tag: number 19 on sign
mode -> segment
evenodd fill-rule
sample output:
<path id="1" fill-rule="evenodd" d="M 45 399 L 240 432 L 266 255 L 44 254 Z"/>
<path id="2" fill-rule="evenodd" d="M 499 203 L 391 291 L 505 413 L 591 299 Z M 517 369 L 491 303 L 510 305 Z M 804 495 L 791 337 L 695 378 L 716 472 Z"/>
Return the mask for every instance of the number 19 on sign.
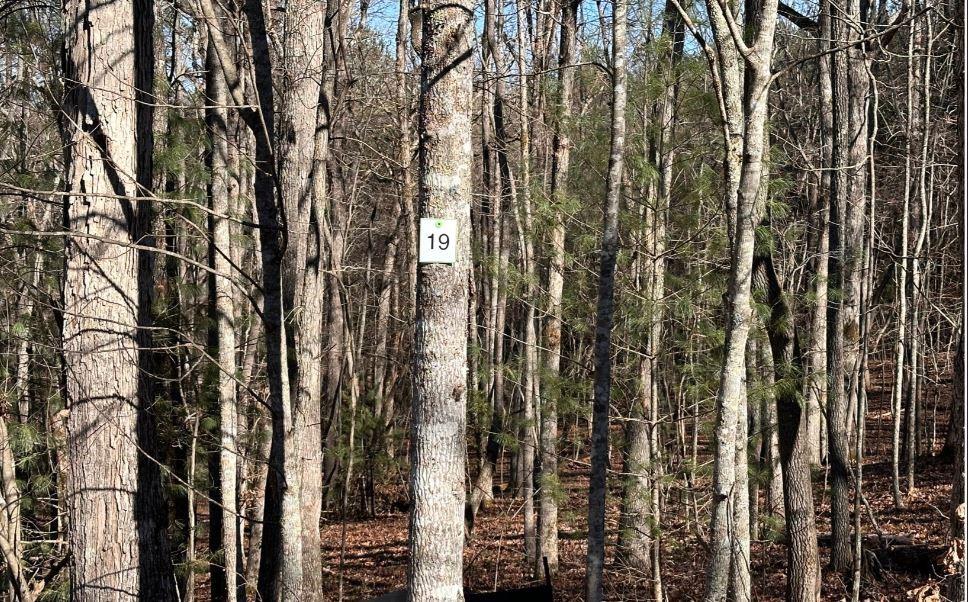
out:
<path id="1" fill-rule="evenodd" d="M 421 218 L 420 223 L 419 264 L 435 263 L 452 264 L 456 262 L 457 235 L 457 221 L 452 219 Z"/>

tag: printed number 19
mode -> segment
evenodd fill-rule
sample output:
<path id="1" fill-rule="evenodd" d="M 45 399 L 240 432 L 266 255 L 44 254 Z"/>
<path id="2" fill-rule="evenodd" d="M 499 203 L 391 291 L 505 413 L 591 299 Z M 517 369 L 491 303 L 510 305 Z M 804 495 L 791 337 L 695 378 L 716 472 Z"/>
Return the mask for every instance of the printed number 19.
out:
<path id="1" fill-rule="evenodd" d="M 442 250 L 446 250 L 449 246 L 450 243 L 448 234 L 438 234 L 437 237 L 437 245 L 436 249 Z M 435 234 L 429 234 L 430 244 L 430 249 L 435 249 Z"/>

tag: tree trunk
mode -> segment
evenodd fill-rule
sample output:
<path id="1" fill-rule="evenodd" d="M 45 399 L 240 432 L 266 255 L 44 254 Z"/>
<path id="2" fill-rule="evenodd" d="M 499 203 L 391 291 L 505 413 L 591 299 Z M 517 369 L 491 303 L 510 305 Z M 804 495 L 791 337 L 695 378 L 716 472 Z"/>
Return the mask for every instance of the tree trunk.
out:
<path id="1" fill-rule="evenodd" d="M 955 459 L 950 508 L 950 529 L 951 545 L 955 551 L 955 564 L 953 574 L 949 578 L 945 593 L 948 598 L 953 601 L 963 600 L 965 596 L 965 562 L 964 557 L 965 545 L 965 444 L 962 438 L 955 443 Z M 965 417 L 964 346 L 964 330 L 958 333 L 958 348 L 953 363 L 953 416 L 958 424 L 963 424 Z"/>
<path id="2" fill-rule="evenodd" d="M 918 189 L 919 209 L 917 217 L 918 231 L 910 259 L 911 265 L 911 304 L 908 351 L 910 366 L 908 385 L 908 417 L 905 437 L 908 496 L 915 490 L 915 467 L 918 449 L 918 428 L 920 417 L 921 376 L 920 372 L 921 342 L 924 335 L 921 315 L 924 301 L 927 296 L 925 289 L 926 277 L 922 262 L 929 233 L 931 214 L 928 176 L 929 146 L 932 138 L 928 132 L 931 121 L 931 78 L 933 43 L 932 15 L 928 12 L 916 28 L 920 51 L 925 61 L 917 66 L 921 105 L 917 109 L 921 114 L 918 120 L 920 127 L 920 136 Z"/>
<path id="3" fill-rule="evenodd" d="M 284 258 L 283 293 L 286 303 L 288 346 L 295 350 L 295 359 L 288 362 L 289 378 L 293 388 L 292 422 L 288 445 L 295 455 L 294 470 L 298 471 L 299 521 L 299 542 L 283 542 L 284 549 L 301 550 L 301 599 L 312 602 L 322 599 L 322 555 L 319 526 L 323 493 L 321 415 L 321 390 L 323 302 L 324 296 L 322 269 L 322 208 L 326 202 L 333 59 L 323 48 L 327 39 L 325 6 L 317 2 L 300 1 L 288 3 L 284 19 L 282 90 L 279 115 L 279 193 L 286 217 L 289 234 Z"/>
<path id="4" fill-rule="evenodd" d="M 484 93 L 484 100 L 491 99 L 490 106 L 482 107 L 486 113 L 483 135 L 486 182 L 492 215 L 491 226 L 491 250 L 498 262 L 489 283 L 490 295 L 488 313 L 490 326 L 485 347 L 490 351 L 491 383 L 491 418 L 479 473 L 471 489 L 466 516 L 468 533 L 473 532 L 476 516 L 482 503 L 492 497 L 494 473 L 503 447 L 501 440 L 504 433 L 506 416 L 504 355 L 507 300 L 507 273 L 510 251 L 506 212 L 512 186 L 507 156 L 508 137 L 505 119 L 507 105 L 503 77 L 495 77 L 493 93 Z M 507 66 L 504 61 L 503 48 L 498 39 L 499 31 L 504 25 L 496 2 L 491 0 L 485 3 L 485 32 L 484 58 L 489 59 L 494 72 L 502 75 Z"/>
<path id="5" fill-rule="evenodd" d="M 586 599 L 590 602 L 600 602 L 603 598 L 603 576 L 605 557 L 605 506 L 607 481 L 609 413 L 611 378 L 611 333 L 614 320 L 614 292 L 615 270 L 619 242 L 618 219 L 622 188 L 626 126 L 625 112 L 627 97 L 627 0 L 613 0 L 613 20 L 611 61 L 612 91 L 611 121 L 610 128 L 611 144 L 603 209 L 603 226 L 594 350 L 595 366 L 591 461 L 588 514 L 588 535 L 586 569 Z"/>
<path id="6" fill-rule="evenodd" d="M 782 518 L 784 513 L 784 502 L 781 457 L 779 449 L 778 418 L 776 386 L 775 375 L 778 369 L 775 365 L 773 354 L 770 348 L 762 345 L 759 349 L 760 356 L 759 363 L 761 368 L 765 395 L 767 399 L 766 411 L 762 417 L 762 451 L 761 456 L 765 462 L 765 469 L 769 479 L 767 494 L 767 511 L 769 515 L 778 518 Z"/>
<path id="7" fill-rule="evenodd" d="M 522 439 L 523 509 L 525 560 L 534 576 L 540 576 L 542 564 L 537 547 L 537 528 L 534 501 L 536 448 L 538 440 L 538 425 L 535 420 L 540 414 L 540 397 L 538 371 L 537 335 L 534 299 L 538 296 L 536 288 L 536 263 L 532 235 L 533 227 L 531 200 L 531 145 L 528 104 L 528 81 L 526 59 L 526 31 L 525 20 L 527 4 L 522 0 L 516 0 L 517 18 L 517 64 L 519 75 L 519 103 L 522 113 L 519 136 L 520 164 L 520 185 L 515 187 L 508 164 L 503 169 L 509 185 L 519 236 L 519 246 L 522 257 L 522 270 L 527 286 L 525 290 L 526 299 L 524 333 L 524 373 L 522 378 L 524 415 L 524 435 Z"/>
<path id="8" fill-rule="evenodd" d="M 833 99 L 831 57 L 828 52 L 818 59 L 819 77 L 821 148 L 821 172 L 819 178 L 817 217 L 814 236 L 817 241 L 817 254 L 814 264 L 814 302 L 811 312 L 811 328 L 808 354 L 807 403 L 807 414 L 811 464 L 818 465 L 826 455 L 824 425 L 828 399 L 828 301 L 830 248 L 830 217 L 832 197 L 832 150 L 834 142 Z M 821 0 L 819 19 L 819 51 L 827 52 L 831 44 L 831 13 L 828 0 Z"/>
<path id="9" fill-rule="evenodd" d="M 907 139 L 905 159 L 903 204 L 901 210 L 900 240 L 897 260 L 895 266 L 898 328 L 895 346 L 894 371 L 894 380 L 892 388 L 892 454 L 891 458 L 893 502 L 896 508 L 904 508 L 904 503 L 900 487 L 902 411 L 904 396 L 904 378 L 907 361 L 906 346 L 908 342 L 906 332 L 908 319 L 907 314 L 907 282 L 910 222 L 910 206 L 912 191 L 912 154 L 914 130 L 913 117 L 915 91 L 914 62 L 914 34 L 908 37 L 907 76 L 907 120 L 906 135 Z"/>
<path id="10" fill-rule="evenodd" d="M 547 305 L 544 332 L 545 353 L 542 388 L 544 392 L 541 414 L 541 456 L 542 474 L 539 515 L 539 556 L 547 559 L 550 574 L 555 575 L 558 570 L 558 497 L 560 493 L 557 451 L 558 423 L 558 400 L 561 351 L 562 300 L 564 283 L 565 243 L 566 230 L 562 213 L 568 201 L 568 176 L 571 146 L 570 134 L 575 82 L 575 69 L 577 18 L 580 0 L 565 0 L 561 5 L 561 21 L 558 77 L 560 89 L 558 116 L 554 123 L 553 152 L 551 175 L 551 199 L 556 205 L 550 237 L 551 252 L 548 262 L 547 291 Z"/>
<path id="11" fill-rule="evenodd" d="M 763 169 L 768 103 L 777 2 L 768 0 L 755 17 L 755 41 L 746 56 L 745 85 L 740 85 L 739 67 L 730 65 L 739 53 L 738 40 L 731 33 L 733 15 L 714 2 L 707 2 L 720 57 L 717 87 L 722 100 L 726 133 L 726 204 L 732 243 L 724 359 L 717 402 L 716 445 L 713 481 L 713 505 L 710 531 L 711 557 L 707 575 L 706 601 L 713 602 L 727 599 L 748 600 L 750 596 L 748 496 L 747 491 L 746 438 L 747 402 L 745 353 L 751 322 L 751 269 L 753 261 L 755 215 L 764 180 Z M 745 128 L 737 130 L 736 106 L 741 104 Z M 732 184 L 736 171 L 740 175 L 735 190 Z"/>
<path id="12" fill-rule="evenodd" d="M 220 542 L 211 542 L 214 549 L 219 543 L 223 556 L 222 563 L 227 583 L 224 599 L 228 602 L 237 602 L 243 581 L 239 566 L 241 522 L 238 513 L 238 431 L 237 427 L 235 315 L 232 282 L 231 240 L 229 228 L 230 213 L 228 157 L 227 95 L 214 44 L 209 40 L 206 52 L 206 96 L 207 100 L 206 119 L 211 148 L 208 154 L 210 219 L 211 237 L 210 264 L 215 273 L 210 275 L 213 299 L 211 320 L 216 331 L 217 355 L 217 389 L 220 423 L 220 439 L 218 477 L 221 496 L 219 510 L 222 515 L 221 526 L 222 537 Z"/>
<path id="13" fill-rule="evenodd" d="M 791 602 L 818 602 L 820 594 L 819 567 L 816 529 L 810 471 L 808 424 L 804 410 L 798 399 L 799 382 L 779 387 L 776 393 L 780 458 L 782 465 L 783 495 L 788 543 L 788 563 L 787 600 Z M 793 325 L 793 317 L 777 277 L 769 253 L 756 257 L 755 269 L 759 287 L 764 289 L 771 311 L 767 329 L 770 340 L 776 380 L 782 382 L 802 378 L 804 363 Z"/>
<path id="14" fill-rule="evenodd" d="M 863 47 L 858 46 L 832 54 L 833 114 L 834 133 L 832 151 L 833 176 L 830 221 L 830 281 L 833 291 L 829 298 L 828 325 L 829 380 L 827 425 L 831 482 L 831 518 L 832 540 L 831 569 L 846 570 L 851 564 L 849 484 L 851 477 L 849 444 L 852 428 L 851 408 L 857 403 L 859 376 L 859 339 L 861 259 L 864 235 L 867 166 L 867 95 L 869 84 Z M 851 0 L 845 8 L 836 9 L 831 2 L 832 44 L 839 45 L 859 39 L 862 25 L 859 0 Z"/>
<path id="15" fill-rule="evenodd" d="M 64 311 L 63 341 L 66 382 L 69 463 L 67 488 L 73 600 L 137 600 L 149 595 L 156 600 L 174 600 L 174 581 L 165 535 L 166 519 L 157 465 L 144 454 L 153 452 L 149 381 L 139 370 L 147 365 L 148 352 L 138 350 L 150 346 L 149 326 L 151 263 L 149 253 L 131 248 L 134 243 L 150 247 L 150 203 L 136 201 L 151 186 L 152 116 L 148 101 L 153 81 L 152 8 L 146 0 L 127 0 L 96 6 L 73 0 L 65 3 L 68 136 L 71 142 L 66 154 L 68 193 L 64 207 L 66 228 L 74 234 L 65 240 Z"/>
<path id="16" fill-rule="evenodd" d="M 472 5 L 465 0 L 454 3 L 433 0 L 422 5 L 420 129 L 420 217 L 457 220 L 456 264 L 424 264 L 418 269 L 416 319 L 413 358 L 413 408 L 411 432 L 411 487 L 413 499 L 410 521 L 410 569 L 408 575 L 410 601 L 463 601 L 463 554 L 467 349 L 465 328 L 468 318 L 469 279 L 471 274 L 470 223 L 472 154 L 471 125 L 474 26 Z"/>

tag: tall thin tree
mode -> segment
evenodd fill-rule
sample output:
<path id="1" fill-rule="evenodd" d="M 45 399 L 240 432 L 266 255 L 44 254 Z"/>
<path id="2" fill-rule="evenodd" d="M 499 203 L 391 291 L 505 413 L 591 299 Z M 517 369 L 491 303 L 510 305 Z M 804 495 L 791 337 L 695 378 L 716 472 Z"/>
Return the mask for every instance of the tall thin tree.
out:
<path id="1" fill-rule="evenodd" d="M 628 7 L 627 0 L 614 0 L 612 4 L 612 46 L 611 59 L 612 99 L 610 133 L 611 144 L 603 209 L 603 225 L 599 277 L 594 350 L 595 366 L 591 461 L 591 479 L 589 487 L 587 556 L 586 563 L 586 600 L 597 602 L 603 599 L 603 575 L 605 556 L 605 527 L 608 448 L 609 413 L 611 379 L 611 336 L 614 319 L 615 269 L 619 243 L 618 216 L 621 199 L 625 152 L 627 85 L 627 53 Z"/>

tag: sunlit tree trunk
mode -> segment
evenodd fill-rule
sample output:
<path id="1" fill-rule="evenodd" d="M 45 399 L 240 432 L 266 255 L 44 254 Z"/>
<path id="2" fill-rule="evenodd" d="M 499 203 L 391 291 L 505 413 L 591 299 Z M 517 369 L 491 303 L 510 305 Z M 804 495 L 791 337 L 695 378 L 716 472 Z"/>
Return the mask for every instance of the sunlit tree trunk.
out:
<path id="1" fill-rule="evenodd" d="M 155 599 L 174 600 L 174 582 L 165 533 L 166 524 L 158 468 L 144 454 L 153 452 L 149 378 L 139 370 L 146 365 L 151 332 L 146 329 L 152 289 L 150 255 L 130 245 L 150 246 L 150 203 L 139 200 L 151 186 L 152 118 L 150 97 L 153 80 L 152 9 L 149 1 L 123 1 L 97 5 L 73 0 L 65 4 L 67 99 L 65 108 L 70 145 L 66 154 L 68 195 L 65 199 L 65 226 L 73 234 L 66 239 L 63 296 L 63 330 L 69 463 L 67 485 L 72 594 L 74 601 Z"/>
<path id="2" fill-rule="evenodd" d="M 853 422 L 851 411 L 858 402 L 860 318 L 860 289 L 866 198 L 868 128 L 867 117 L 867 96 L 869 85 L 865 53 L 862 44 L 832 53 L 832 85 L 833 117 L 832 164 L 834 168 L 830 214 L 830 293 L 828 303 L 828 411 L 827 420 L 831 491 L 831 516 L 832 540 L 831 569 L 845 570 L 851 565 L 849 484 L 851 477 L 849 446 Z M 844 7 L 831 3 L 832 43 L 838 46 L 857 39 L 861 36 L 861 13 L 859 0 L 852 0 Z"/>
<path id="3" fill-rule="evenodd" d="M 778 4 L 773 0 L 767 0 L 749 21 L 757 30 L 750 33 L 753 43 L 748 47 L 741 41 L 733 15 L 714 2 L 707 2 L 718 52 L 717 91 L 721 100 L 727 146 L 725 156 L 727 220 L 732 237 L 724 358 L 717 401 L 716 444 L 713 480 L 713 504 L 710 532 L 711 556 L 707 574 L 706 600 L 712 602 L 728 599 L 749 600 L 751 587 L 749 568 L 749 524 L 746 453 L 747 390 L 745 353 L 751 322 L 751 270 L 753 262 L 755 214 L 764 181 L 763 174 L 772 54 Z M 745 82 L 741 84 L 739 69 L 732 61 L 745 54 Z M 737 104 L 741 106 L 745 127 L 737 131 L 738 120 L 735 114 Z M 732 182 L 736 172 L 739 178 L 734 189 Z"/>
<path id="4" fill-rule="evenodd" d="M 463 601 L 463 576 L 465 446 L 467 366 L 466 330 L 471 259 L 470 236 L 471 176 L 472 165 L 471 122 L 474 29 L 473 6 L 465 0 L 450 3 L 434 0 L 422 5 L 419 175 L 420 217 L 457 220 L 456 264 L 426 264 L 418 267 L 417 306 L 413 356 L 413 406 L 411 426 L 411 488 L 409 597 L 413 601 Z"/>
<path id="5" fill-rule="evenodd" d="M 611 54 L 612 100 L 610 130 L 611 142 L 603 210 L 603 227 L 599 277 L 594 350 L 595 363 L 591 461 L 591 475 L 589 489 L 587 557 L 586 562 L 586 599 L 590 602 L 600 602 L 603 598 L 603 576 L 605 556 L 605 505 L 609 454 L 608 441 L 611 376 L 611 336 L 614 319 L 615 271 L 619 240 L 618 219 L 623 179 L 626 126 L 627 76 L 627 21 L 628 5 L 626 0 L 613 0 L 612 50 Z"/>
<path id="6" fill-rule="evenodd" d="M 577 15 L 581 0 L 566 0 L 561 3 L 561 19 L 558 78 L 560 89 L 559 106 L 554 124 L 552 164 L 550 178 L 551 200 L 558 206 L 554 213 L 550 236 L 550 254 L 547 271 L 547 303 L 544 327 L 544 357 L 541 414 L 541 459 L 542 469 L 539 520 L 539 556 L 547 558 L 550 573 L 556 574 L 558 569 L 558 505 L 557 496 L 560 490 L 557 453 L 558 421 L 557 395 L 561 360 L 561 347 L 562 299 L 564 284 L 565 245 L 566 229 L 562 213 L 568 201 L 568 176 L 571 146 L 570 134 L 574 100 Z"/>
<path id="7" fill-rule="evenodd" d="M 208 154 L 208 166 L 210 174 L 209 193 L 211 237 L 210 262 L 212 269 L 212 322 L 216 331 L 217 355 L 217 391 L 220 423 L 219 476 L 221 524 L 221 537 L 222 562 L 227 583 L 224 599 L 228 602 L 236 602 L 242 578 L 239 568 L 240 536 L 240 523 L 238 513 L 238 431 L 237 427 L 235 315 L 232 280 L 231 241 L 229 227 L 230 213 L 228 158 L 227 96 L 214 45 L 209 41 L 206 53 L 206 96 L 209 107 L 205 113 L 211 148 Z"/>
<path id="8" fill-rule="evenodd" d="M 332 96 L 332 59 L 323 47 L 328 37 L 324 3 L 298 1 L 289 3 L 283 20 L 282 63 L 279 120 L 279 193 L 287 221 L 288 237 L 283 264 L 283 292 L 286 305 L 288 346 L 293 349 L 295 358 L 287 363 L 292 388 L 292 423 L 287 434 L 288 446 L 295 454 L 294 470 L 299 472 L 298 478 L 290 478 L 299 500 L 298 526 L 300 534 L 285 530 L 284 537 L 298 537 L 300 541 L 284 541 L 282 549 L 301 555 L 301 599 L 308 601 L 322 600 L 322 563 L 319 525 L 323 493 L 321 411 L 322 330 L 324 313 L 323 236 L 321 228 L 327 196 L 326 168 L 329 150 L 330 104 Z M 293 562 L 293 556 L 287 556 L 287 562 Z"/>

